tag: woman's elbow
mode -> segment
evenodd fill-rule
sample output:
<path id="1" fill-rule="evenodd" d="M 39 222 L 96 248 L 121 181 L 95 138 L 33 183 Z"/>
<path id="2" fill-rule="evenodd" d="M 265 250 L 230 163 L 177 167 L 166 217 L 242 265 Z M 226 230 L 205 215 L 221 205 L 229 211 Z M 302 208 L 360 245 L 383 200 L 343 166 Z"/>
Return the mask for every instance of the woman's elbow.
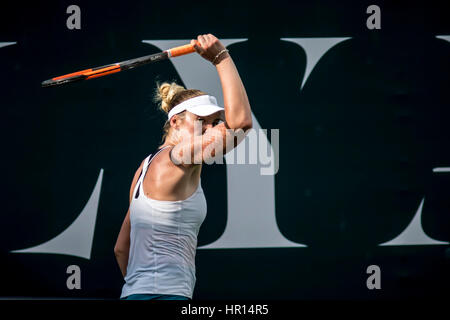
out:
<path id="1" fill-rule="evenodd" d="M 246 116 L 239 119 L 232 119 L 235 121 L 228 121 L 227 124 L 229 128 L 235 130 L 242 129 L 243 131 L 247 131 L 247 130 L 252 128 L 252 119 L 251 115 L 247 116 Z"/>
<path id="2" fill-rule="evenodd" d="M 116 245 L 114 248 L 114 253 L 116 257 L 121 256 L 124 254 L 125 254 L 125 252 L 124 248 L 120 248 L 122 247 Z"/>
<path id="3" fill-rule="evenodd" d="M 253 125 L 252 124 L 252 118 L 250 117 L 245 119 L 240 123 L 239 128 L 240 128 L 245 131 L 250 130 L 248 129 L 252 129 Z"/>

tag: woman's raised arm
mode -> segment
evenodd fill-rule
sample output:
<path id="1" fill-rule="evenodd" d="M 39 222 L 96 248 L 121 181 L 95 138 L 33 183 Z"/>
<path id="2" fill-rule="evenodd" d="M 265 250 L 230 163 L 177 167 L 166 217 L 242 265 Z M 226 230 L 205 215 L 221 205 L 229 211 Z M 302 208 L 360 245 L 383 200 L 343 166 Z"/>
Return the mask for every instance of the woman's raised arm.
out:
<path id="1" fill-rule="evenodd" d="M 225 115 L 225 122 L 219 124 L 208 130 L 199 138 L 190 141 L 184 141 L 176 146 L 171 152 L 171 157 L 174 163 L 179 164 L 196 164 L 200 162 L 208 162 L 217 156 L 222 156 L 240 143 L 245 136 L 245 131 L 252 129 L 252 113 L 246 91 L 235 65 L 230 55 L 224 46 L 216 37 L 211 34 L 197 36 L 197 40 L 191 40 L 191 43 L 201 56 L 215 65 L 219 76 L 223 92 Z M 219 148 L 221 154 L 217 154 Z"/>

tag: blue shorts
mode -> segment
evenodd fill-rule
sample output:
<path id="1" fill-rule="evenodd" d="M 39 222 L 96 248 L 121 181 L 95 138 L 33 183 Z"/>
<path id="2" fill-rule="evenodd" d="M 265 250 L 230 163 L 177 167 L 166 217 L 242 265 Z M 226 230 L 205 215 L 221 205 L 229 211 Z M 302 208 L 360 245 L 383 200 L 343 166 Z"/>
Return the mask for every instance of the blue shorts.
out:
<path id="1" fill-rule="evenodd" d="M 184 296 L 176 295 L 171 295 L 151 294 L 132 294 L 128 296 L 123 298 L 120 298 L 120 300 L 192 300 L 189 298 Z"/>

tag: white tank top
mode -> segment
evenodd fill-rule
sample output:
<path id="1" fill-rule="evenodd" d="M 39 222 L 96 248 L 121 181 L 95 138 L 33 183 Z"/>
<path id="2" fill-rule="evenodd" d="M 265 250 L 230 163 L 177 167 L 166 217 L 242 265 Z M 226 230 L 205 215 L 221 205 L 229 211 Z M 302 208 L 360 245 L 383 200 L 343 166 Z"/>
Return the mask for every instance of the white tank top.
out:
<path id="1" fill-rule="evenodd" d="M 193 292 L 196 280 L 195 267 L 195 259 L 197 244 L 197 238 L 200 227 L 206 216 L 207 207 L 205 198 L 200 182 L 195 192 L 185 200 L 173 201 L 165 201 L 150 199 L 144 194 L 142 184 L 149 165 L 152 160 L 163 148 L 145 159 L 143 169 L 135 187 L 132 200 L 130 204 L 130 221 L 131 225 L 129 257 L 125 279 L 125 283 L 122 289 L 121 298 L 134 294 L 142 293 L 151 294 L 169 294 L 185 296 L 192 299 Z"/>

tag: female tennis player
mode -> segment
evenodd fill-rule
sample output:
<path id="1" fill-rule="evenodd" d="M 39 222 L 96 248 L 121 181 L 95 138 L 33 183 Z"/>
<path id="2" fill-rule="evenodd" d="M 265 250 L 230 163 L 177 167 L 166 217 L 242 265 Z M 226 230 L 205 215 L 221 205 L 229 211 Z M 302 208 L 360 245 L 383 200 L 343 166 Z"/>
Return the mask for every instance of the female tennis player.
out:
<path id="1" fill-rule="evenodd" d="M 172 300 L 191 300 L 196 280 L 195 267 L 195 259 L 198 232 L 207 212 L 206 200 L 201 185 L 200 177 L 202 164 L 222 156 L 237 145 L 244 137 L 236 132 L 245 132 L 252 127 L 252 116 L 247 94 L 231 56 L 220 41 L 212 34 L 198 35 L 197 40 L 190 40 L 197 53 L 215 65 L 221 82 L 224 100 L 224 108 L 219 106 L 215 98 L 199 90 L 183 88 L 175 83 L 165 83 L 158 85 L 157 96 L 161 109 L 168 113 L 168 119 L 164 127 L 163 144 L 143 161 L 135 174 L 130 191 L 130 206 L 122 225 L 114 250 L 117 261 L 125 280 L 120 299 L 143 300 L 157 299 Z"/>

